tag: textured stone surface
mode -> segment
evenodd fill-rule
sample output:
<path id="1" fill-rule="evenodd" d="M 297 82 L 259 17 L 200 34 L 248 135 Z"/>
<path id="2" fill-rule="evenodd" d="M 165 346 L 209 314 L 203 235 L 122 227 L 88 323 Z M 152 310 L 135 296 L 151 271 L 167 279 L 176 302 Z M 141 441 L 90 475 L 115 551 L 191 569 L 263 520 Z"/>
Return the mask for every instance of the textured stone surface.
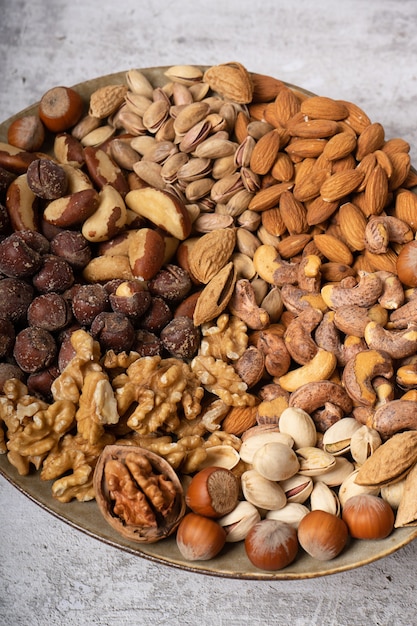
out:
<path id="1" fill-rule="evenodd" d="M 46 90 L 58 84 L 73 84 L 93 77 L 135 67 L 197 62 L 207 64 L 238 60 L 254 71 L 268 73 L 323 95 L 352 100 L 362 106 L 372 119 L 383 123 L 388 137 L 402 136 L 411 143 L 413 160 L 417 162 L 416 98 L 417 94 L 417 3 L 413 0 L 347 0 L 343 3 L 332 0 L 285 2 L 281 0 L 264 0 L 260 5 L 246 0 L 183 0 L 174 4 L 164 0 L 150 2 L 95 0 L 0 0 L 0 120 L 38 100 Z M 417 542 L 382 560 L 355 570 L 319 579 L 275 582 L 241 581 L 195 575 L 146 561 L 100 543 L 54 518 L 0 479 L 0 626 L 76 626 L 150 624 L 230 626 L 290 624 L 294 626 L 407 626 L 415 623 L 417 606 L 415 581 Z"/>

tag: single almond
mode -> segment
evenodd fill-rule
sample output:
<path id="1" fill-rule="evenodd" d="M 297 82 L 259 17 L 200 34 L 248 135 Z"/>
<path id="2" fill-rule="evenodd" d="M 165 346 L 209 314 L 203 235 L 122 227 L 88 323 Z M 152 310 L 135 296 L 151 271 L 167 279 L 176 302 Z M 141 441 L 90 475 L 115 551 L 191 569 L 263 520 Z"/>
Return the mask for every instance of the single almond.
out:
<path id="1" fill-rule="evenodd" d="M 353 264 L 353 257 L 352 253 L 346 244 L 335 236 L 323 233 L 314 236 L 314 242 L 319 250 L 329 261 L 349 265 Z"/>
<path id="2" fill-rule="evenodd" d="M 344 240 L 352 250 L 360 251 L 365 248 L 365 232 L 367 221 L 362 210 L 350 201 L 341 205 L 338 212 L 339 222 L 339 226 Z"/>
<path id="3" fill-rule="evenodd" d="M 188 259 L 191 272 L 194 277 L 202 283 L 206 284 L 229 262 L 235 246 L 236 240 L 236 233 L 234 229 L 228 228 L 222 228 L 207 233 L 198 239 L 190 249 Z"/>
<path id="4" fill-rule="evenodd" d="M 397 193 L 395 201 L 394 216 L 400 219 L 410 226 L 414 233 L 417 232 L 417 195 L 409 189 L 403 189 Z"/>
<path id="5" fill-rule="evenodd" d="M 327 141 L 326 139 L 300 139 L 296 138 L 291 140 L 287 146 L 285 147 L 285 151 L 293 158 L 301 158 L 318 157 L 323 151 Z"/>
<path id="6" fill-rule="evenodd" d="M 243 407 L 232 407 L 225 419 L 222 422 L 222 429 L 224 432 L 238 436 L 253 426 L 257 423 L 257 407 L 241 406 Z"/>
<path id="7" fill-rule="evenodd" d="M 364 176 L 363 172 L 357 169 L 353 170 L 341 171 L 331 175 L 321 186 L 320 193 L 324 200 L 331 202 L 339 200 L 347 196 L 355 190 L 361 182 Z"/>
<path id="8" fill-rule="evenodd" d="M 392 174 L 389 181 L 389 190 L 393 191 L 401 187 L 406 180 L 409 174 L 411 166 L 411 159 L 409 154 L 404 152 L 400 152 L 390 155 L 393 168 Z"/>
<path id="9" fill-rule="evenodd" d="M 349 101 L 342 100 L 338 100 L 338 102 L 344 105 L 348 111 L 348 114 L 344 121 L 347 124 L 359 135 L 365 128 L 371 124 L 371 121 L 367 114 L 356 104 Z"/>
<path id="10" fill-rule="evenodd" d="M 296 113 L 300 111 L 300 107 L 301 103 L 300 100 L 294 92 L 289 87 L 280 91 L 275 99 L 274 105 L 275 117 L 282 126 L 285 126 L 289 119 L 293 117 Z"/>
<path id="11" fill-rule="evenodd" d="M 216 318 L 224 311 L 228 304 L 233 293 L 237 277 L 235 266 L 231 260 L 210 280 L 201 292 L 196 303 L 193 315 L 194 326 L 198 326 Z"/>
<path id="12" fill-rule="evenodd" d="M 380 123 L 376 122 L 365 127 L 365 128 L 358 137 L 357 142 L 356 157 L 357 161 L 361 161 L 364 156 L 383 147 L 385 139 L 385 132 L 383 127 Z"/>
<path id="13" fill-rule="evenodd" d="M 388 178 L 384 169 L 378 164 L 371 173 L 369 177 L 364 191 L 365 195 L 365 199 L 366 215 L 379 215 L 383 210 L 387 203 L 388 197 Z"/>
<path id="14" fill-rule="evenodd" d="M 280 136 L 278 131 L 275 129 L 268 132 L 257 141 L 252 151 L 250 162 L 250 168 L 255 174 L 264 175 L 268 173 L 276 160 L 280 146 Z"/>
<path id="15" fill-rule="evenodd" d="M 287 125 L 290 135 L 301 138 L 313 139 L 321 139 L 331 137 L 339 132 L 339 126 L 337 122 L 333 120 L 321 119 L 305 119 L 303 115 L 303 120 L 296 123 L 290 123 Z"/>
<path id="16" fill-rule="evenodd" d="M 325 201 L 321 196 L 317 196 L 317 197 L 307 204 L 307 222 L 309 226 L 312 226 L 320 224 L 324 222 L 331 217 L 338 207 L 339 205 L 339 201 L 329 202 Z"/>
<path id="17" fill-rule="evenodd" d="M 274 236 L 280 236 L 284 234 L 287 228 L 281 214 L 281 211 L 279 207 L 276 207 L 262 212 L 261 217 L 262 224 L 267 231 L 269 233 Z"/>
<path id="18" fill-rule="evenodd" d="M 341 102 L 325 96 L 311 96 L 302 102 L 301 106 L 301 110 L 303 114 L 312 119 L 318 119 L 343 120 L 348 116 L 349 112 L 346 106 Z"/>
<path id="19" fill-rule="evenodd" d="M 307 212 L 304 204 L 295 198 L 292 191 L 284 191 L 280 198 L 279 205 L 281 218 L 285 224 L 289 234 L 294 235 L 305 233 L 308 229 L 307 216 Z"/>
<path id="20" fill-rule="evenodd" d="M 356 136 L 352 133 L 347 131 L 338 133 L 329 139 L 323 150 L 323 156 L 332 161 L 338 160 L 348 156 L 356 147 Z"/>
<path id="21" fill-rule="evenodd" d="M 289 259 L 301 253 L 312 238 L 312 235 L 308 233 L 300 233 L 302 234 L 288 235 L 287 237 L 283 237 L 276 245 L 277 250 L 280 256 L 285 259 Z"/>
<path id="22" fill-rule="evenodd" d="M 249 203 L 248 208 L 253 211 L 260 212 L 274 207 L 279 203 L 279 199 L 283 192 L 292 188 L 294 184 L 290 181 L 288 182 L 284 182 L 269 186 L 262 189 L 256 193 Z"/>

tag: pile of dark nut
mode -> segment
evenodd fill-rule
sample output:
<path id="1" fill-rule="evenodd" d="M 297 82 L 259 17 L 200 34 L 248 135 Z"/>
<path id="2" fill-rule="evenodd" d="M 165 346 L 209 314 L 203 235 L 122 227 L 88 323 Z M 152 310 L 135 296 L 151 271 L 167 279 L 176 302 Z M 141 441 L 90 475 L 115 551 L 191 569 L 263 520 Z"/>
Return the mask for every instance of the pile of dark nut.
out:
<path id="1" fill-rule="evenodd" d="M 13 230 L 5 204 L 7 189 L 17 175 L 0 166 L 0 393 L 7 378 L 16 377 L 27 384 L 30 393 L 49 399 L 51 384 L 72 357 L 71 333 L 78 328 L 87 329 L 99 343 L 102 351 L 136 351 L 142 356 L 169 355 L 181 358 L 191 358 L 196 353 L 199 343 L 199 330 L 194 326 L 190 317 L 175 314 L 176 308 L 192 290 L 192 281 L 187 271 L 173 264 L 167 264 L 149 282 L 134 280 L 112 280 L 104 284 L 90 284 L 83 279 L 82 270 L 98 252 L 99 245 L 86 240 L 80 231 L 58 228 L 42 220 L 42 209 L 49 201 L 63 196 L 67 188 L 66 172 L 60 165 L 46 158 L 38 158 L 31 162 L 26 173 L 28 185 L 37 198 L 41 226 L 40 230 Z"/>

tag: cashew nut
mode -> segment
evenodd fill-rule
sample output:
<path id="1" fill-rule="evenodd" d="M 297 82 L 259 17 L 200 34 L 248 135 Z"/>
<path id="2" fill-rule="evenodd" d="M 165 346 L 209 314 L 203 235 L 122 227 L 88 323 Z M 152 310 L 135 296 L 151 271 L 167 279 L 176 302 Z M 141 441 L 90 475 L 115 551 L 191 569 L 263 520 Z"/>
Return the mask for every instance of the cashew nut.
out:
<path id="1" fill-rule="evenodd" d="M 354 304 L 367 308 L 375 304 L 382 293 L 383 287 L 382 281 L 376 272 L 372 272 L 368 273 L 361 270 L 359 274 L 360 279 L 356 286 L 351 287 L 350 279 L 346 279 L 339 284 L 329 284 L 322 287 L 321 294 L 324 301 L 330 309 L 336 309 Z M 348 287 L 345 286 L 345 280 L 349 280 Z"/>
<path id="2" fill-rule="evenodd" d="M 376 272 L 382 281 L 383 285 L 383 290 L 379 300 L 379 302 L 384 309 L 394 310 L 397 309 L 403 305 L 405 297 L 403 286 L 397 275 L 390 272 L 380 271 Z"/>
<path id="3" fill-rule="evenodd" d="M 274 382 L 278 382 L 283 389 L 292 392 L 299 388 L 302 384 L 310 383 L 316 381 L 329 379 L 335 370 L 337 363 L 336 356 L 328 351 L 319 348 L 317 352 L 310 362 L 296 369 L 289 371 Z"/>
<path id="4" fill-rule="evenodd" d="M 394 400 L 378 408 L 374 413 L 368 425 L 377 430 L 383 438 L 387 438 L 398 432 L 405 430 L 417 430 L 417 401 L 407 400 Z"/>
<path id="5" fill-rule="evenodd" d="M 363 338 L 355 335 L 347 334 L 342 344 L 341 334 L 335 323 L 336 312 L 332 311 L 328 311 L 324 316 L 317 328 L 314 336 L 317 345 L 322 348 L 331 352 L 336 355 L 338 365 L 344 367 L 347 361 L 358 352 L 368 348 Z"/>
<path id="6" fill-rule="evenodd" d="M 281 287 L 281 294 L 284 304 L 288 311 L 296 315 L 298 315 L 301 311 L 311 307 L 318 309 L 323 312 L 327 311 L 328 307 L 320 292 L 309 292 L 294 285 L 286 284 Z"/>
<path id="7" fill-rule="evenodd" d="M 335 325 L 339 330 L 348 335 L 353 335 L 359 337 L 363 337 L 366 326 L 371 321 L 377 322 L 384 326 L 388 320 L 388 312 L 379 303 L 367 308 L 353 304 L 352 305 L 340 307 L 335 311 L 334 318 Z"/>
<path id="8" fill-rule="evenodd" d="M 229 302 L 229 309 L 231 313 L 241 319 L 250 329 L 259 330 L 266 328 L 270 322 L 270 317 L 266 310 L 257 305 L 255 293 L 253 287 L 248 279 L 239 279 L 236 282 L 232 296 Z"/>
<path id="9" fill-rule="evenodd" d="M 386 353 L 373 349 L 369 349 L 358 353 L 347 362 L 343 371 L 342 380 L 347 392 L 354 402 L 360 405 L 370 406 L 374 406 L 377 400 L 377 395 L 375 390 L 372 385 L 372 380 L 377 376 L 382 376 L 386 378 L 391 378 L 394 373 L 391 357 Z"/>
<path id="10" fill-rule="evenodd" d="M 307 364 L 317 353 L 318 347 L 311 335 L 312 331 L 317 327 L 323 316 L 322 312 L 316 309 L 310 308 L 302 312 L 290 322 L 284 334 L 284 338 L 287 349 L 294 361 L 302 365 Z"/>
<path id="11" fill-rule="evenodd" d="M 329 380 L 320 380 L 304 384 L 291 393 L 289 400 L 289 406 L 300 408 L 314 415 L 317 410 L 325 406 L 329 399 L 331 399 L 331 404 L 342 412 L 341 416 L 350 414 L 352 410 L 353 404 L 351 399 L 342 385 Z"/>
<path id="12" fill-rule="evenodd" d="M 372 321 L 367 324 L 364 333 L 364 337 L 369 348 L 379 351 L 383 351 L 389 354 L 392 359 L 401 359 L 416 353 L 417 349 L 417 326 L 410 326 L 409 328 L 400 330 L 387 330 L 380 324 Z"/>

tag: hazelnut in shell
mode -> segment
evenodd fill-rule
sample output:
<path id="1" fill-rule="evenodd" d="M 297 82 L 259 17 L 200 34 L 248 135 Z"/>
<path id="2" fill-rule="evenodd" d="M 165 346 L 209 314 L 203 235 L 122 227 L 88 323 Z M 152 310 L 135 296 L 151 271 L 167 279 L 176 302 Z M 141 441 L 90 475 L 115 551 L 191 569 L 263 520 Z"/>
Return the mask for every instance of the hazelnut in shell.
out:
<path id="1" fill-rule="evenodd" d="M 236 476 L 229 469 L 213 466 L 202 469 L 193 476 L 186 493 L 186 503 L 193 512 L 211 518 L 219 518 L 231 512 L 236 506 L 238 502 L 239 492 L 239 482 Z"/>
<path id="2" fill-rule="evenodd" d="M 254 525 L 249 531 L 245 539 L 245 550 L 249 559 L 254 566 L 260 569 L 268 571 L 275 571 L 280 570 L 286 567 L 294 561 L 298 553 L 299 546 L 297 538 L 297 532 L 293 526 L 281 521 L 270 519 L 263 519 Z"/>
<path id="3" fill-rule="evenodd" d="M 358 539 L 382 539 L 388 536 L 393 530 L 395 518 L 394 513 L 389 503 L 385 500 L 378 496 L 370 494 L 358 494 L 349 498 L 343 507 L 342 518 L 346 523 L 351 536 Z"/>
<path id="4" fill-rule="evenodd" d="M 331 560 L 341 553 L 347 543 L 349 536 L 347 524 L 339 517 L 334 514 L 322 510 L 316 509 L 304 516 L 301 520 L 298 527 L 298 540 L 303 549 L 312 557 L 318 560 L 323 561 Z"/>
<path id="5" fill-rule="evenodd" d="M 47 91 L 42 97 L 39 104 L 39 117 L 47 129 L 56 133 L 61 132 L 70 128 L 78 122 L 83 112 L 83 102 L 81 96 L 74 89 L 63 86 L 56 86 Z"/>
<path id="6" fill-rule="evenodd" d="M 222 526 L 214 519 L 198 514 L 191 512 L 186 515 L 181 521 L 177 530 L 176 539 L 178 548 L 184 558 L 189 561 L 205 560 L 209 560 L 217 556 L 224 546 L 226 541 L 226 532 Z"/>

